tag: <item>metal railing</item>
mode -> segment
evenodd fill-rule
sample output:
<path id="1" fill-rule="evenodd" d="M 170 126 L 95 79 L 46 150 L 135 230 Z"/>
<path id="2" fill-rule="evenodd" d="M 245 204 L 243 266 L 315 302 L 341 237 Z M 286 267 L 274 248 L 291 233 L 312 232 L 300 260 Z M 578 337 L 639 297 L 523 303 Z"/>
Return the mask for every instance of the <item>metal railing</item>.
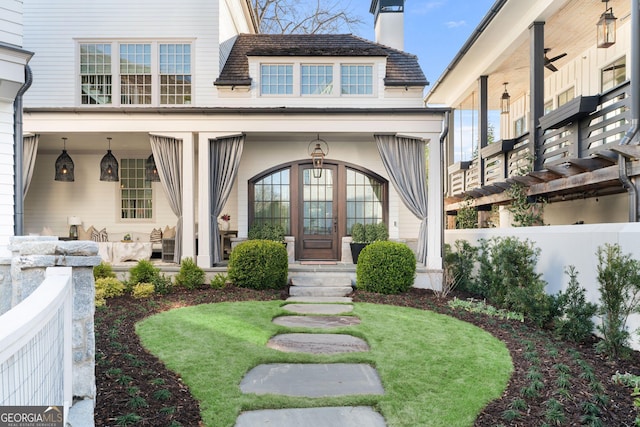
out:
<path id="1" fill-rule="evenodd" d="M 526 133 L 513 140 L 513 145 L 500 141 L 495 142 L 509 148 L 502 150 L 488 150 L 491 154 L 451 166 L 449 172 L 449 196 L 458 196 L 479 187 L 505 181 L 509 178 L 520 175 L 532 170 L 541 170 L 548 166 L 564 163 L 571 158 L 588 158 L 619 143 L 629 125 L 630 117 L 631 87 L 630 82 L 626 82 L 600 95 L 595 111 L 583 118 L 554 129 L 547 130 L 541 135 L 538 149 L 534 151 L 531 141 L 530 133 Z M 534 158 L 537 154 L 538 157 L 534 164 Z M 480 176 L 481 168 L 484 173 Z"/>
<path id="2" fill-rule="evenodd" d="M 72 402 L 72 315 L 73 305 L 71 267 L 50 267 L 42 284 L 28 297 L 0 317 L 0 406 L 63 406 L 65 421 Z"/>

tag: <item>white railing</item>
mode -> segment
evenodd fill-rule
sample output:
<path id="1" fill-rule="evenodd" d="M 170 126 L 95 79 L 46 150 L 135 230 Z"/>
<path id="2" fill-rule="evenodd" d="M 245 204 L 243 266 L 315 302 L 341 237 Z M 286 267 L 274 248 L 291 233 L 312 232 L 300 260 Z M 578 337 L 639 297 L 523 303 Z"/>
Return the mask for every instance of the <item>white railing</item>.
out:
<path id="1" fill-rule="evenodd" d="M 49 267 L 43 282 L 31 295 L 0 317 L 0 406 L 64 406 L 64 416 L 66 421 L 69 408 L 72 402 L 72 315 L 73 305 L 71 267 Z"/>

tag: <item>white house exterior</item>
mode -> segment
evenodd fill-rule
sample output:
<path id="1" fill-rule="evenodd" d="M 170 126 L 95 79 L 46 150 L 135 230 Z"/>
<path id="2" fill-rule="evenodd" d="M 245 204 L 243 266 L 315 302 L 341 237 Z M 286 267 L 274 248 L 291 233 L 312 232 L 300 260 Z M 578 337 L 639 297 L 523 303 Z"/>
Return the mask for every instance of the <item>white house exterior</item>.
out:
<path id="1" fill-rule="evenodd" d="M 33 54 L 23 49 L 23 2 L 16 0 L 3 1 L 3 11 L 0 17 L 0 257 L 9 255 L 7 248 L 9 237 L 14 235 L 14 219 L 16 211 L 14 200 L 15 183 L 14 178 L 14 133 L 15 119 L 14 102 L 23 89 L 26 79 L 25 67 Z"/>
<path id="2" fill-rule="evenodd" d="M 417 217 L 407 208 L 387 171 L 377 147 L 377 140 L 397 139 L 417 148 L 428 142 L 433 153 L 438 153 L 445 109 L 425 109 L 421 95 L 427 82 L 414 57 L 399 50 L 347 35 L 287 36 L 257 35 L 247 1 L 188 0 L 179 5 L 163 0 L 127 2 L 115 1 L 107 5 L 64 0 L 53 3 L 35 0 L 25 3 L 25 47 L 37 53 L 32 62 L 34 82 L 25 99 L 24 135 L 36 135 L 39 143 L 34 172 L 25 201 L 25 232 L 65 236 L 69 233 L 68 216 L 80 217 L 84 229 L 92 226 L 108 233 L 145 232 L 177 225 L 180 258 L 195 257 L 200 266 L 209 267 L 221 260 L 218 219 L 224 212 L 231 216 L 231 227 L 241 239 L 246 237 L 251 224 L 257 221 L 280 223 L 295 242 L 294 260 L 344 260 L 343 246 L 353 222 L 386 222 L 392 239 L 419 241 L 422 219 L 434 232 L 422 233 L 422 261 L 428 268 L 441 269 L 439 178 L 433 177 L 428 216 Z M 179 147 L 181 171 L 177 184 L 164 176 L 161 183 L 130 179 L 153 152 L 157 164 L 162 163 L 160 144 Z M 118 182 L 99 181 L 100 162 L 109 147 L 119 162 L 121 176 Z M 74 163 L 74 182 L 54 181 L 55 162 L 64 147 Z M 320 179 L 312 178 L 310 151 L 318 137 L 328 149 Z M 163 188 L 175 184 L 182 189 L 180 197 L 171 199 Z M 233 177 L 230 188 L 216 188 L 225 173 Z M 438 170 L 438 156 L 432 155 L 431 170 Z M 401 6 L 391 19 L 398 20 Z M 376 18 L 384 23 L 384 12 Z"/>

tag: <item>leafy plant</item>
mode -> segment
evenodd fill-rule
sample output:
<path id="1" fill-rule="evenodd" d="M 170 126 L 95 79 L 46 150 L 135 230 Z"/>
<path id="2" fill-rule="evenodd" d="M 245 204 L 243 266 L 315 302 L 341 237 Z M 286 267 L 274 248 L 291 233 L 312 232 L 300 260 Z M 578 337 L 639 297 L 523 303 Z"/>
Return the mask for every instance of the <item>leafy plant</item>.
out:
<path id="1" fill-rule="evenodd" d="M 456 229 L 470 229 L 478 227 L 478 213 L 476 209 L 472 204 L 472 197 L 466 197 L 462 203 L 461 201 L 461 207 L 458 209 L 456 217 Z"/>
<path id="2" fill-rule="evenodd" d="M 165 295 L 171 293 L 173 289 L 173 285 L 170 277 L 167 276 L 161 273 L 156 276 L 153 280 L 154 289 L 156 294 Z"/>
<path id="3" fill-rule="evenodd" d="M 95 304 L 97 307 L 105 305 L 107 297 L 108 298 L 119 296 L 124 293 L 125 287 L 123 283 L 114 277 L 103 277 L 95 280 Z"/>
<path id="4" fill-rule="evenodd" d="M 138 283 L 133 286 L 132 292 L 132 296 L 137 299 L 146 298 L 151 297 L 154 293 L 154 285 L 151 283 Z"/>
<path id="5" fill-rule="evenodd" d="M 597 344 L 597 350 L 614 358 L 626 355 L 629 350 L 627 346 L 629 338 L 629 333 L 626 328 L 626 323 L 630 314 L 640 311 L 640 262 L 631 258 L 630 254 L 623 254 L 619 245 L 606 244 L 599 247 L 597 251 L 598 260 L 597 279 L 599 283 L 600 299 L 600 308 L 598 312 L 602 317 L 602 322 L 598 327 L 603 339 Z"/>
<path id="6" fill-rule="evenodd" d="M 393 294 L 405 292 L 413 285 L 416 269 L 416 257 L 409 247 L 402 243 L 385 241 L 378 241 L 370 244 L 361 251 L 356 270 L 356 287 L 368 291 L 386 294 Z"/>
<path id="7" fill-rule="evenodd" d="M 284 242 L 284 238 L 285 232 L 284 228 L 279 224 L 274 224 L 264 222 L 260 223 L 255 223 L 250 226 L 248 233 L 248 240 L 269 240 L 279 242 Z"/>
<path id="8" fill-rule="evenodd" d="M 211 280 L 210 284 L 212 288 L 217 289 L 221 289 L 225 287 L 227 283 L 228 277 L 226 274 L 222 273 L 217 273 Z"/>
<path id="9" fill-rule="evenodd" d="M 112 265 L 103 261 L 99 264 L 94 266 L 93 271 L 94 279 L 97 280 L 101 278 L 116 278 L 116 274 L 113 272 Z"/>
<path id="10" fill-rule="evenodd" d="M 160 269 L 154 266 L 150 261 L 146 260 L 140 260 L 135 266 L 129 269 L 129 278 L 128 283 L 131 288 L 138 283 L 154 283 L 160 275 Z"/>
<path id="11" fill-rule="evenodd" d="M 369 243 L 377 241 L 387 241 L 389 237 L 388 230 L 386 224 L 382 222 L 376 224 L 370 223 L 371 224 L 354 223 L 351 230 L 352 243 Z"/>
<path id="12" fill-rule="evenodd" d="M 127 426 L 134 425 L 142 421 L 142 417 L 134 413 L 128 413 L 130 414 L 123 415 L 116 418 L 116 425 L 121 426 Z"/>
<path id="13" fill-rule="evenodd" d="M 565 292 L 560 292 L 555 299 L 555 304 L 557 313 L 554 322 L 554 331 L 560 337 L 567 340 L 575 342 L 584 342 L 590 337 L 594 329 L 594 324 L 592 317 L 596 314 L 598 309 L 597 305 L 586 301 L 585 293 L 585 289 L 580 287 L 577 278 L 577 272 L 574 266 L 570 265 L 565 272 L 569 277 L 569 283 Z"/>
<path id="14" fill-rule="evenodd" d="M 166 389 L 162 389 L 155 391 L 153 394 L 153 398 L 157 400 L 164 401 L 165 401 L 170 399 L 172 395 L 170 391 Z"/>
<path id="15" fill-rule="evenodd" d="M 478 253 L 478 249 L 465 240 L 458 239 L 454 243 L 455 251 L 452 251 L 450 244 L 445 245 L 445 257 L 444 259 L 445 269 L 450 277 L 454 279 L 453 287 L 467 291 L 474 292 L 475 288 L 475 283 L 473 275 L 473 271 L 476 258 Z"/>
<path id="16" fill-rule="evenodd" d="M 283 288 L 286 284 L 288 273 L 288 257 L 286 249 L 282 243 L 265 240 L 248 240 L 237 245 L 235 249 L 231 252 L 228 267 L 228 275 L 230 280 L 237 286 L 255 289 L 272 289 Z"/>
<path id="17" fill-rule="evenodd" d="M 540 225 L 544 225 L 543 216 L 543 210 L 544 204 L 540 200 L 532 201 L 530 197 L 527 194 L 526 186 L 517 183 L 510 186 L 506 191 L 508 195 L 511 199 L 511 203 L 508 208 L 509 212 L 513 215 L 513 226 L 518 227 L 524 227 Z"/>
<path id="18" fill-rule="evenodd" d="M 188 257 L 182 260 L 180 270 L 174 279 L 176 284 L 177 285 L 191 290 L 203 284 L 205 280 L 205 273 L 203 269 L 198 266 L 192 258 Z"/>
<path id="19" fill-rule="evenodd" d="M 365 228 L 363 224 L 361 223 L 354 223 L 351 229 L 351 235 L 353 244 L 354 243 L 364 243 L 366 242 L 365 233 Z"/>

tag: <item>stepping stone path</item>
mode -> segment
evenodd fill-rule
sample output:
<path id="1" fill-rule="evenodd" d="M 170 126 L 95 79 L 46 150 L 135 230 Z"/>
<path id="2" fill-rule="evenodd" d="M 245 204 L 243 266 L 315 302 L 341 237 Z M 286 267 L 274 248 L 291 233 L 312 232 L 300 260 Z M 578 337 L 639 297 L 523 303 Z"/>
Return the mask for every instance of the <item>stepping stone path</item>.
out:
<path id="1" fill-rule="evenodd" d="M 330 363 L 315 364 L 275 363 L 259 365 L 249 371 L 241 381 L 240 388 L 243 393 L 268 394 L 309 397 L 313 398 L 355 395 L 383 395 L 384 391 L 377 371 L 368 364 Z M 272 320 L 275 324 L 284 326 L 326 329 L 356 325 L 361 322 L 356 316 L 337 316 L 352 311 L 351 298 L 345 296 L 353 291 L 349 277 L 306 277 L 292 279 L 289 302 L 282 308 L 289 312 L 303 315 L 280 316 Z M 324 407 L 250 411 L 242 413 L 237 419 L 235 427 L 253 427 L 269 425 L 281 427 L 387 427 L 384 418 L 370 407 Z M 365 341 L 347 334 L 305 333 L 290 333 L 274 336 L 266 346 L 285 352 L 300 352 L 318 354 L 334 354 L 358 351 L 370 351 Z"/>

